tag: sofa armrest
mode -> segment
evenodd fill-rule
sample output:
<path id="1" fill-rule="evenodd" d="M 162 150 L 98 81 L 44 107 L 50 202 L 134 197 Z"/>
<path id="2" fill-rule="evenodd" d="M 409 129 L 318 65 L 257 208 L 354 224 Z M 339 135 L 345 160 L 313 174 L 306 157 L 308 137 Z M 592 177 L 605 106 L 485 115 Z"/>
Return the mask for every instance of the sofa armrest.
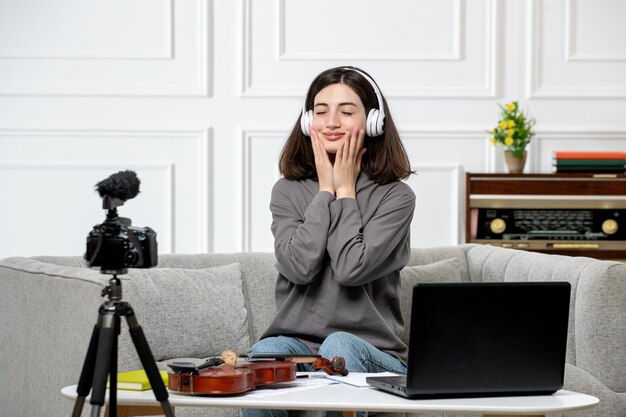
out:
<path id="1" fill-rule="evenodd" d="M 585 370 L 599 381 L 615 392 L 626 392 L 626 308 L 626 264 L 583 257 L 574 257 L 536 253 L 526 251 L 479 245 L 468 248 L 467 255 L 471 282 L 528 281 L 568 281 L 572 286 L 572 295 L 568 336 L 568 363 Z"/>
<path id="2" fill-rule="evenodd" d="M 99 294 L 109 278 L 96 271 L 75 268 L 75 274 L 68 274 L 68 268 L 24 258 L 11 258 L 0 261 L 0 316 L 2 321 L 0 341 L 0 368 L 7 383 L 0 392 L 0 404 L 4 404 L 3 414 L 36 416 L 53 415 L 69 415 L 72 404 L 60 396 L 59 392 L 62 387 L 77 383 L 94 325 L 97 319 L 99 305 L 103 302 Z M 24 398 L 24 393 L 29 393 L 29 398 Z"/>
<path id="3" fill-rule="evenodd" d="M 606 262 L 594 262 L 582 271 L 578 283 L 575 308 L 576 365 L 590 373 L 612 390 L 616 392 L 626 392 L 626 265 Z"/>

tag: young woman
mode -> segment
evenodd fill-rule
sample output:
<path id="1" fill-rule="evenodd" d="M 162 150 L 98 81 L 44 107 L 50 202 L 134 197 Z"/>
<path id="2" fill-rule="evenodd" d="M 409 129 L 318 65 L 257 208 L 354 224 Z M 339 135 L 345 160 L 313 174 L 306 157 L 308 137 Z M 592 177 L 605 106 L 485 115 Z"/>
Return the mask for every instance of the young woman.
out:
<path id="1" fill-rule="evenodd" d="M 303 110 L 282 151 L 279 164 L 283 177 L 274 186 L 271 197 L 272 225 L 279 274 L 276 285 L 277 316 L 258 342 L 251 348 L 251 352 L 318 353 L 327 358 L 342 355 L 350 372 L 406 372 L 407 347 L 400 338 L 404 326 L 399 303 L 400 271 L 408 262 L 410 251 L 409 231 L 415 203 L 414 193 L 402 180 L 412 173 L 408 158 L 384 98 L 374 81 L 362 70 L 352 67 L 338 67 L 324 71 L 314 79 L 308 91 Z"/>

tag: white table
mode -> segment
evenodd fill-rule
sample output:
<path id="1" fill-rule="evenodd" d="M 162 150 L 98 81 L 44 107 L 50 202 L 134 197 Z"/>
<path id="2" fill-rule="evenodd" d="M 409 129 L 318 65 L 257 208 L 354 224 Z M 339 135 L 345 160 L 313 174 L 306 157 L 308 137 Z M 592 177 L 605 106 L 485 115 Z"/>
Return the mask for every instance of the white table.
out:
<path id="1" fill-rule="evenodd" d="M 299 410 L 333 410 L 344 411 L 344 415 L 353 415 L 358 411 L 421 412 L 457 413 L 492 415 L 539 416 L 551 413 L 563 413 L 593 408 L 600 401 L 595 397 L 565 390 L 561 390 L 552 395 L 535 396 L 442 399 L 422 400 L 411 400 L 386 393 L 370 387 L 359 388 L 343 384 L 335 384 L 316 387 L 305 390 L 264 397 L 251 396 L 244 394 L 233 396 L 195 396 L 170 394 L 169 401 L 173 407 L 209 407 Z M 162 413 L 152 391 L 134 391 L 118 390 L 117 402 L 120 409 L 119 415 L 144 415 L 148 412 Z M 76 384 L 62 389 L 61 394 L 70 399 L 76 399 Z M 87 399 L 84 407 L 91 407 Z"/>

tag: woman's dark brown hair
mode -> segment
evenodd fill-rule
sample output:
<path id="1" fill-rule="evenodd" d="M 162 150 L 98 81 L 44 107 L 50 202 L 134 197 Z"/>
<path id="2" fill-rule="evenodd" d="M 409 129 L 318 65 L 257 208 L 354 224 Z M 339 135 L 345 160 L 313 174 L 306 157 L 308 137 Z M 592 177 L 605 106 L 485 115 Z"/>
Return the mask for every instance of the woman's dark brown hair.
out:
<path id="1" fill-rule="evenodd" d="M 408 157 L 390 113 L 386 100 L 381 92 L 384 108 L 385 118 L 384 133 L 380 136 L 372 138 L 366 135 L 363 146 L 368 150 L 363 156 L 361 164 L 361 171 L 365 172 L 375 183 L 384 184 L 406 178 L 413 173 Z M 281 153 L 279 161 L 279 168 L 282 175 L 289 180 L 317 179 L 313 152 L 310 138 L 302 133 L 300 121 L 301 114 L 291 132 Z M 365 108 L 366 116 L 372 108 L 378 108 L 378 101 L 374 89 L 368 80 L 357 71 L 365 72 L 359 68 L 343 66 L 330 69 L 323 72 L 314 79 L 307 93 L 305 104 L 306 109 L 312 109 L 315 96 L 324 88 L 333 84 L 343 84 L 351 88 L 360 98 Z"/>

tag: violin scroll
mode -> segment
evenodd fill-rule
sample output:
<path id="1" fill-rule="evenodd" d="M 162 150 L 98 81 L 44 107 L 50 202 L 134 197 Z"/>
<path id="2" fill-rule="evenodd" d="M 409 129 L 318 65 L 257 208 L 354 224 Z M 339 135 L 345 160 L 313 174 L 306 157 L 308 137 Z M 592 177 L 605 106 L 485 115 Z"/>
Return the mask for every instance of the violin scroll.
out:
<path id="1" fill-rule="evenodd" d="M 337 375 L 346 376 L 350 373 L 346 368 L 345 359 L 340 356 L 334 356 L 331 360 L 321 357 L 316 359 L 313 366 L 317 369 L 320 369 L 329 375 Z"/>
<path id="2" fill-rule="evenodd" d="M 237 363 L 237 354 L 232 351 L 226 350 L 221 353 L 220 357 L 223 362 L 229 365 L 235 366 Z"/>

